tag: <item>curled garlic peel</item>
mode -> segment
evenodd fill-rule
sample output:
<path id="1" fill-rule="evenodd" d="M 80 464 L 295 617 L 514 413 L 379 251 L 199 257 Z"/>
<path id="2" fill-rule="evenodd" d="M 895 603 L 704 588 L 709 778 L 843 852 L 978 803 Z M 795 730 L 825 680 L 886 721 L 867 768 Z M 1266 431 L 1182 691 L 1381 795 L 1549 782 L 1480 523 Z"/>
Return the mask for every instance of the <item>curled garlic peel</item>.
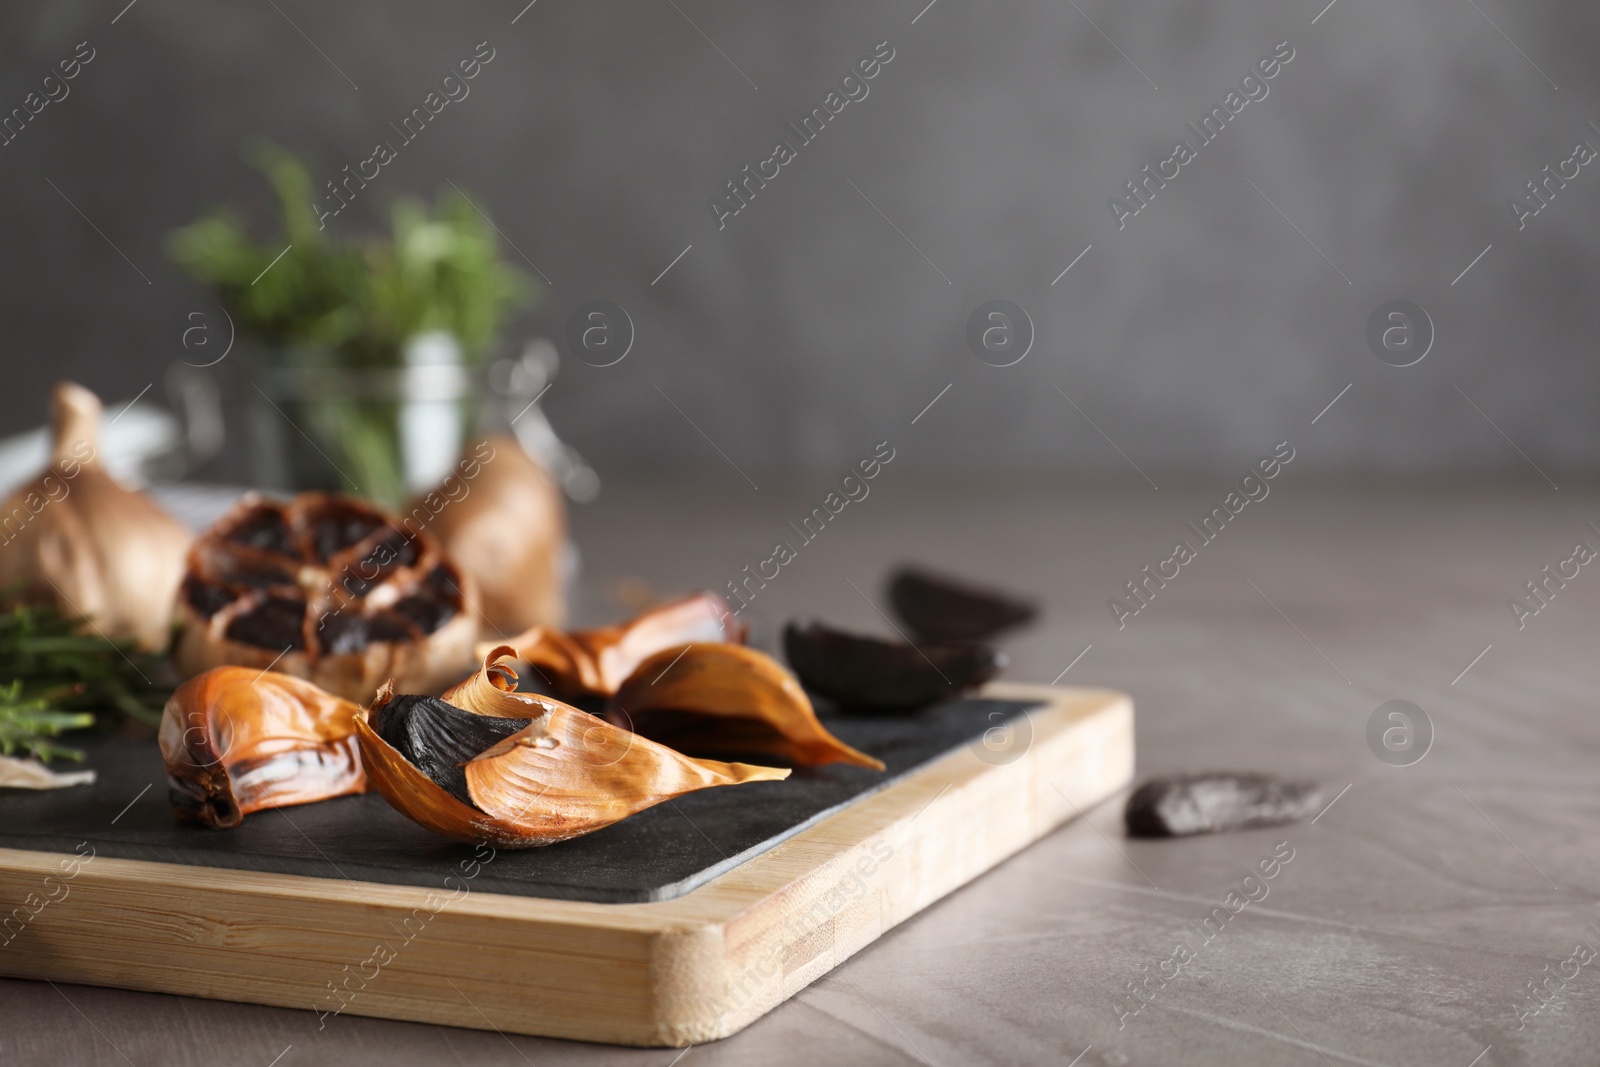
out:
<path id="1" fill-rule="evenodd" d="M 505 642 L 516 650 L 516 657 L 530 665 L 539 679 L 565 700 L 611 696 L 642 662 L 662 650 L 696 642 L 743 643 L 744 629 L 714 593 L 701 593 L 655 608 L 619 625 L 566 633 L 547 626 L 535 627 Z M 492 649 L 491 642 L 478 645 L 480 657 Z"/>
<path id="2" fill-rule="evenodd" d="M 710 755 L 758 755 L 805 767 L 843 762 L 882 771 L 885 764 L 835 738 L 819 720 L 808 697 L 795 679 L 768 655 L 738 644 L 707 643 L 662 650 L 639 664 L 607 703 L 607 719 L 682 750 Z"/>

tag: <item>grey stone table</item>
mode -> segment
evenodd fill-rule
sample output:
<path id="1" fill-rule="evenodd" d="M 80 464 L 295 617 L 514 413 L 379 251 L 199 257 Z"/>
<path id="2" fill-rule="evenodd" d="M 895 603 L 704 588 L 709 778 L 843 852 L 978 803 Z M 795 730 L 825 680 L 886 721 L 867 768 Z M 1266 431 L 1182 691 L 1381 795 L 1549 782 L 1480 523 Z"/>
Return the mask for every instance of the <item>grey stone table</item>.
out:
<path id="1" fill-rule="evenodd" d="M 1495 484 L 1321 484 L 1291 466 L 1120 629 L 1106 601 L 1160 560 L 1230 488 L 1222 479 L 1088 486 L 1049 481 L 938 486 L 893 466 L 755 597 L 759 640 L 801 609 L 863 629 L 888 630 L 872 603 L 888 565 L 912 557 L 1034 592 L 1049 606 L 1042 624 L 1008 642 L 1017 679 L 1108 685 L 1134 694 L 1142 774 L 1215 767 L 1275 770 L 1320 779 L 1334 803 L 1312 823 L 1183 841 L 1127 841 L 1120 830 L 1120 800 L 1108 803 L 903 925 L 743 1033 L 692 1051 L 630 1050 L 348 1017 L 319 1022 L 309 1013 L 83 987 L 0 980 L 0 1064 L 367 1065 L 972 1064 L 1368 1064 L 1464 1067 L 1600 1062 L 1600 965 L 1577 946 L 1600 948 L 1600 720 L 1599 569 L 1582 567 L 1519 624 L 1507 601 L 1570 557 L 1579 540 L 1600 548 L 1595 487 L 1528 478 Z M 615 615 L 618 582 L 642 578 L 661 591 L 720 587 L 760 560 L 832 486 L 815 480 L 754 490 L 725 469 L 682 482 L 613 486 L 573 520 L 585 561 L 576 609 L 582 622 Z M 1379 759 L 1366 734 L 1375 709 L 1396 698 L 1417 704 L 1432 724 L 1432 749 L 1408 767 Z M 1236 890 L 1255 898 L 1207 940 L 1205 921 Z M 1273 879 L 1243 881 L 1283 841 Z M 1180 943 L 1192 954 L 1172 976 Z"/>

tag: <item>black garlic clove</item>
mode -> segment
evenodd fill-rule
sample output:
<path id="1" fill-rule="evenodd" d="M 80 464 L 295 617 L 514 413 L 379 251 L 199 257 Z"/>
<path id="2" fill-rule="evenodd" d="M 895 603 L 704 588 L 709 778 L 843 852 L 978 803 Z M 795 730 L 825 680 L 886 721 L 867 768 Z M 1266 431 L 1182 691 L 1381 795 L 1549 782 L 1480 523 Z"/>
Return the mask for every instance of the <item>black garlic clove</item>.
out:
<path id="1" fill-rule="evenodd" d="M 902 714 L 939 701 L 951 700 L 995 677 L 1007 663 L 1004 654 L 986 646 L 955 642 L 912 644 L 841 632 L 810 618 L 791 621 L 784 631 L 785 654 L 793 670 L 806 687 L 840 704 L 843 708 L 870 714 Z"/>
<path id="2" fill-rule="evenodd" d="M 1297 821 L 1315 810 L 1321 798 L 1321 788 L 1314 782 L 1288 780 L 1256 773 L 1213 773 L 1153 778 L 1140 786 L 1129 798 L 1124 812 L 1128 835 L 1136 837 L 1170 837 L 1277 825 Z"/>
<path id="3" fill-rule="evenodd" d="M 895 612 L 919 637 L 936 641 L 982 641 L 1006 630 L 1034 621 L 1039 611 L 1037 603 L 995 590 L 977 587 L 913 566 L 903 566 L 893 573 L 888 584 L 888 597 Z"/>
<path id="4" fill-rule="evenodd" d="M 464 765 L 513 734 L 528 727 L 533 720 L 473 714 L 432 696 L 403 695 L 393 697 L 375 712 L 374 729 L 378 736 L 436 784 L 466 805 L 476 807 L 468 793 Z"/>
<path id="5" fill-rule="evenodd" d="M 303 650 L 306 646 L 304 630 L 305 601 L 276 596 L 268 596 L 257 605 L 235 616 L 229 623 L 224 633 L 228 639 L 266 647 L 278 647 L 288 650 Z"/>

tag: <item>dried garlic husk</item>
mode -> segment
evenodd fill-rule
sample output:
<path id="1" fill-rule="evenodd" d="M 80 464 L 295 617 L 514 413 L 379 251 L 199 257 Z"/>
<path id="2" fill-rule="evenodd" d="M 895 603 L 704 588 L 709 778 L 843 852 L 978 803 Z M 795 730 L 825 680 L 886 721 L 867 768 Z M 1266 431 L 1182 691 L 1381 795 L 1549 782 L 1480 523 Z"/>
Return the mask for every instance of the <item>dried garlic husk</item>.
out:
<path id="1" fill-rule="evenodd" d="M 716 756 L 761 755 L 805 767 L 842 762 L 884 771 L 884 763 L 837 740 L 818 719 L 810 701 L 796 680 L 770 657 L 754 649 L 732 644 L 691 644 L 679 649 L 665 649 L 640 664 L 607 704 L 607 720 L 688 753 Z"/>
<path id="2" fill-rule="evenodd" d="M 20 602 L 54 604 L 64 615 L 86 618 L 101 634 L 112 639 L 132 639 L 144 650 L 160 651 L 169 644 L 176 591 L 183 574 L 190 533 L 182 524 L 146 496 L 119 484 L 98 464 L 98 442 L 102 405 L 92 392 L 72 382 L 60 382 L 52 392 L 52 462 L 38 477 L 12 494 L 0 507 L 0 586 Z"/>
<path id="3" fill-rule="evenodd" d="M 0 756 L 0 788 L 17 788 L 37 790 L 48 790 L 94 783 L 96 776 L 95 770 L 90 769 L 77 771 L 55 772 L 39 760 Z"/>
<path id="4" fill-rule="evenodd" d="M 723 599 L 710 592 L 690 596 L 643 613 L 621 625 L 567 633 L 548 627 L 536 627 L 507 641 L 515 652 L 558 697 L 568 700 L 610 696 L 644 660 L 665 649 L 674 649 L 693 642 L 743 643 L 744 629 L 728 610 Z M 478 645 L 479 656 L 486 654 L 494 645 L 488 642 Z"/>
<path id="5" fill-rule="evenodd" d="M 177 816 L 220 828 L 236 827 L 245 815 L 265 808 L 304 804 L 367 790 L 354 724 L 364 709 L 305 680 L 280 673 L 227 665 L 209 670 L 179 686 L 165 707 L 158 737 L 166 765 L 170 801 Z"/>
<path id="6" fill-rule="evenodd" d="M 789 770 L 690 758 L 548 697 L 515 692 L 516 674 L 502 662 L 514 654 L 508 646 L 490 650 L 479 672 L 441 697 L 395 696 L 387 685 L 369 712 L 355 721 L 371 784 L 401 813 L 441 835 L 508 848 L 539 847 L 587 834 L 668 799 L 704 788 L 788 777 Z"/>
<path id="7" fill-rule="evenodd" d="M 516 633 L 535 626 L 560 626 L 566 619 L 561 565 L 565 536 L 565 512 L 561 491 L 553 478 L 509 435 L 495 435 L 475 443 L 439 487 L 408 504 L 405 520 L 429 527 L 455 561 L 477 584 L 482 614 L 500 632 Z"/>

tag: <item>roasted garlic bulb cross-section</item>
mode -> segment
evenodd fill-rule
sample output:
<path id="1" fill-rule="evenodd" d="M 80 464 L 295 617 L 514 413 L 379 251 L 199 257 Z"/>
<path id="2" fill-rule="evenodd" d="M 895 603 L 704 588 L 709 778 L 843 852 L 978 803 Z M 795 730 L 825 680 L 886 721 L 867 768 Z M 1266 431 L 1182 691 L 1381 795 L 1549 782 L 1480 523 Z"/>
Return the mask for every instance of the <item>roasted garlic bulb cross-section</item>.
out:
<path id="1" fill-rule="evenodd" d="M 406 692 L 435 692 L 471 671 L 477 626 L 471 586 L 426 528 L 417 527 L 372 504 L 336 495 L 307 492 L 285 503 L 250 494 L 195 542 L 178 600 L 183 627 L 175 659 L 186 674 L 226 664 L 267 668 L 309 679 L 330 692 L 366 705 L 383 682 L 392 678 Z"/>

